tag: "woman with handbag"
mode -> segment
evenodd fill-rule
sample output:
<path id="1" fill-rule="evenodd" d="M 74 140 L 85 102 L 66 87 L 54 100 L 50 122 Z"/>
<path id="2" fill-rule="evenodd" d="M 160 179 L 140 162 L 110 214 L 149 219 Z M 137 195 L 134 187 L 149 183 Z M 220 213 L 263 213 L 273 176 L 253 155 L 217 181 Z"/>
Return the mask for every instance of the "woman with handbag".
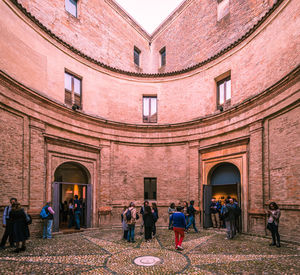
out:
<path id="1" fill-rule="evenodd" d="M 280 210 L 275 202 L 271 202 L 269 205 L 268 215 L 268 219 L 267 230 L 268 228 L 271 232 L 272 236 L 272 244 L 271 242 L 270 246 L 275 246 L 280 247 L 280 236 L 278 230 L 279 223 L 279 219 L 281 214 Z"/>

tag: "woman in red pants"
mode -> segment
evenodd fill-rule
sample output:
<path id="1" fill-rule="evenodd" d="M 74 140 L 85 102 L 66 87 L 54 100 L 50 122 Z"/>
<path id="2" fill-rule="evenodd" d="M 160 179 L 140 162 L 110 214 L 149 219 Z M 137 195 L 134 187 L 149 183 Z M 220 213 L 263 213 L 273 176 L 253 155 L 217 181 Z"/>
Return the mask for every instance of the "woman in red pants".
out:
<path id="1" fill-rule="evenodd" d="M 186 227 L 186 223 L 185 216 L 182 212 L 183 208 L 181 206 L 177 206 L 176 211 L 176 212 L 171 215 L 170 218 L 171 224 L 173 224 L 173 230 L 175 234 L 175 249 L 178 250 L 183 250 L 182 244 L 184 237 L 184 232 Z"/>

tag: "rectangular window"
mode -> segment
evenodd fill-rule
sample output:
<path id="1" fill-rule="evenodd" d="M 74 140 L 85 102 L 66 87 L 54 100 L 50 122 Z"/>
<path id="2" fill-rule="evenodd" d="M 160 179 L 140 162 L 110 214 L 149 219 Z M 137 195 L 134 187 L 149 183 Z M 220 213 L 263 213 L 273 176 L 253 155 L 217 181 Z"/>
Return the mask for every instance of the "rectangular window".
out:
<path id="1" fill-rule="evenodd" d="M 166 48 L 164 47 L 160 50 L 161 60 L 161 67 L 166 65 Z"/>
<path id="2" fill-rule="evenodd" d="M 217 103 L 218 107 L 223 105 L 226 104 L 230 104 L 231 94 L 231 77 L 229 76 L 217 82 Z"/>
<path id="3" fill-rule="evenodd" d="M 155 178 L 144 178 L 144 199 L 147 200 L 156 200 L 157 198 L 157 179 Z"/>
<path id="4" fill-rule="evenodd" d="M 82 105 L 81 107 L 81 79 L 67 72 L 65 72 L 65 103 L 67 106 L 71 106 L 76 105 L 75 107 L 78 109 L 81 109 Z"/>
<path id="5" fill-rule="evenodd" d="M 134 47 L 134 62 L 138 67 L 140 64 L 140 55 L 141 51 L 136 47 Z"/>
<path id="6" fill-rule="evenodd" d="M 157 96 L 143 96 L 143 122 L 154 123 L 158 122 L 157 121 Z"/>
<path id="7" fill-rule="evenodd" d="M 77 17 L 77 0 L 65 0 L 65 7 L 66 11 L 73 15 L 75 17 Z"/>

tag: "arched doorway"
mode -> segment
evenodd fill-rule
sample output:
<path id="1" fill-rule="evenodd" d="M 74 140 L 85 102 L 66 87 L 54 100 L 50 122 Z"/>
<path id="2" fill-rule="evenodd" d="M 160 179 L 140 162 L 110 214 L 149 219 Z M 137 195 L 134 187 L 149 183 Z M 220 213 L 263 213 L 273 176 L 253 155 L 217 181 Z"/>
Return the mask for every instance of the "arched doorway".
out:
<path id="1" fill-rule="evenodd" d="M 224 162 L 217 165 L 213 167 L 209 173 L 207 181 L 208 184 L 203 186 L 203 201 L 204 217 L 203 226 L 206 228 L 211 227 L 212 225 L 210 214 L 210 207 L 211 199 L 214 198 L 222 203 L 224 202 L 227 197 L 235 198 L 238 202 L 241 208 L 241 178 L 239 169 L 235 165 L 231 163 Z M 241 230 L 241 221 L 239 224 Z"/>
<path id="2" fill-rule="evenodd" d="M 69 204 L 70 199 L 73 199 L 76 194 L 81 202 L 82 209 L 81 214 L 81 227 L 91 227 L 91 205 L 92 207 L 91 198 L 92 198 L 91 193 L 90 175 L 88 171 L 85 167 L 78 163 L 72 162 L 67 162 L 62 164 L 55 170 L 54 177 L 55 180 L 53 184 L 53 205 L 55 213 L 60 213 L 54 216 L 54 226 L 53 230 L 58 232 L 60 228 L 61 229 L 68 228 L 68 221 L 69 217 L 66 214 L 66 210 L 65 203 Z"/>

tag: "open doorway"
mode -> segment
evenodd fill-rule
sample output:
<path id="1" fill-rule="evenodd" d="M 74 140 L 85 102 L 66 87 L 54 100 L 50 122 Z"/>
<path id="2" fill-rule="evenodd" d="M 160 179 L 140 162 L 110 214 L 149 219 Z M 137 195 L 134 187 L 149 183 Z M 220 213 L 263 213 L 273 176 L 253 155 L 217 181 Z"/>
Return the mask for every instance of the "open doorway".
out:
<path id="1" fill-rule="evenodd" d="M 85 167 L 77 163 L 68 162 L 59 166 L 56 170 L 54 175 L 55 181 L 53 184 L 53 205 L 55 213 L 58 213 L 54 217 L 54 231 L 57 231 L 65 229 L 74 227 L 74 218 L 70 212 L 72 212 L 72 205 L 74 205 L 74 197 L 77 195 L 81 205 L 80 212 L 80 227 L 90 227 L 91 221 L 91 205 L 92 207 L 91 198 L 91 184 L 89 184 L 89 174 Z"/>
<path id="2" fill-rule="evenodd" d="M 223 204 L 226 198 L 230 197 L 236 199 L 241 207 L 241 203 L 240 198 L 241 198 L 240 177 L 240 173 L 238 168 L 234 165 L 230 163 L 220 163 L 211 169 L 208 180 L 208 184 L 203 186 L 203 201 L 204 217 L 203 226 L 206 228 L 212 227 L 212 223 L 210 213 L 210 209 L 211 199 L 214 198 L 221 204 Z M 239 229 L 241 229 L 241 222 L 239 222 Z"/>

